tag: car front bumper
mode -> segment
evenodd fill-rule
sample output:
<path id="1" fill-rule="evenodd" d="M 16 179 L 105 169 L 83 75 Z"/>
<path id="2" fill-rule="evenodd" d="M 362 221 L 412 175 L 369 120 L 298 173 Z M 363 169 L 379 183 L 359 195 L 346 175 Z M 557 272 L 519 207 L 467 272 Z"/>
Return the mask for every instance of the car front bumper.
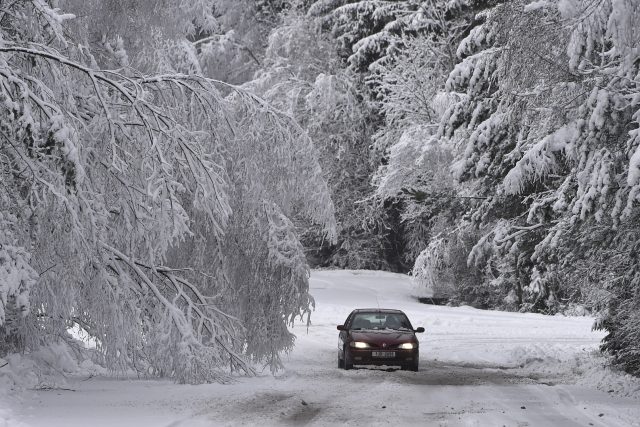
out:
<path id="1" fill-rule="evenodd" d="M 414 364 L 419 360 L 419 349 L 408 350 L 388 349 L 353 349 L 350 350 L 351 359 L 354 365 L 377 365 L 400 366 Z M 393 355 L 388 354 L 393 352 Z"/>

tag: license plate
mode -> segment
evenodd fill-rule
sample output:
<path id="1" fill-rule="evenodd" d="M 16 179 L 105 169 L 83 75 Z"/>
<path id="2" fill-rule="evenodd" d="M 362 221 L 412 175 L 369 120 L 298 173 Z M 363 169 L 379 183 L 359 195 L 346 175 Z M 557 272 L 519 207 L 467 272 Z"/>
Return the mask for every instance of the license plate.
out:
<path id="1" fill-rule="evenodd" d="M 372 353 L 372 357 L 388 358 L 392 358 L 395 357 L 395 352 L 391 351 L 373 351 Z"/>

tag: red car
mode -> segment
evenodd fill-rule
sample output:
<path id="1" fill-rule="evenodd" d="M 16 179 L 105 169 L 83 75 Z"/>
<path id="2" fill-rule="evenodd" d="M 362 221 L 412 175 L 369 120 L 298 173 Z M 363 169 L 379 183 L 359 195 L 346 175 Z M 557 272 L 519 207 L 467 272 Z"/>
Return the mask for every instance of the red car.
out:
<path id="1" fill-rule="evenodd" d="M 352 369 L 354 365 L 378 365 L 399 366 L 404 370 L 418 371 L 419 361 L 419 343 L 415 334 L 424 332 L 424 328 L 420 327 L 414 330 L 407 316 L 401 310 L 383 309 L 356 309 L 348 317 L 343 325 L 338 325 L 336 329 L 340 330 L 338 348 L 338 368 Z"/>

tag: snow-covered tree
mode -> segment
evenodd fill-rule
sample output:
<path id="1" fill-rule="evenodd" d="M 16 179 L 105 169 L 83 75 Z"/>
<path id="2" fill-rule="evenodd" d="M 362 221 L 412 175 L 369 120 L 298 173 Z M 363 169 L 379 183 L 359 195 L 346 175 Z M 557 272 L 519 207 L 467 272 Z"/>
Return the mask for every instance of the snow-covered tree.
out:
<path id="1" fill-rule="evenodd" d="M 432 2 L 424 10 L 424 15 L 431 23 L 430 30 L 414 36 L 404 35 L 398 44 L 404 48 L 386 62 L 373 66 L 369 81 L 374 83 L 378 107 L 386 120 L 374 136 L 376 152 L 386 161 L 378 170 L 374 179 L 377 186 L 377 197 L 381 200 L 398 200 L 402 205 L 403 235 L 405 246 L 403 255 L 408 263 L 412 263 L 427 244 L 431 236 L 432 227 L 441 215 L 448 216 L 451 211 L 460 209 L 459 203 L 453 196 L 455 192 L 449 166 L 452 159 L 452 150 L 435 137 L 442 114 L 452 99 L 443 91 L 446 77 L 456 63 L 455 49 L 468 25 L 463 16 L 453 17 L 448 14 L 450 5 L 446 2 Z"/>
<path id="2" fill-rule="evenodd" d="M 0 5 L 2 25 L 0 36 L 0 169 L 2 176 L 0 223 L 3 266 L 2 307 L 5 314 L 0 321 L 3 336 L 13 335 L 24 351 L 66 336 L 66 328 L 78 323 L 97 340 L 99 352 L 111 368 L 135 367 L 147 373 L 171 376 L 183 381 L 225 380 L 230 370 L 253 372 L 243 354 L 278 365 L 277 354 L 293 342 L 284 325 L 309 307 L 307 268 L 288 217 L 295 212 L 323 225 L 332 240 L 335 234 L 332 204 L 310 141 L 291 118 L 247 91 L 200 75 L 189 49 L 179 50 L 185 37 L 211 24 L 212 2 L 202 1 L 156 8 L 163 19 L 157 23 L 138 2 L 116 1 L 81 4 L 35 0 Z M 264 312 L 265 321 L 261 326 L 285 336 L 265 349 L 251 337 L 257 325 L 244 322 L 251 312 Z M 91 15 L 96 11 L 130 17 L 118 21 L 123 27 L 104 28 L 104 16 Z M 225 249 L 234 243 L 253 250 L 251 258 L 239 259 Z M 263 265 L 259 272 L 236 281 L 233 273 L 246 269 L 248 263 Z M 77 18 L 55 7 L 75 7 L 88 13 Z M 245 289 L 259 289 L 260 298 L 253 300 Z M 253 219 L 253 228 L 242 222 Z"/>
<path id="3" fill-rule="evenodd" d="M 575 300 L 587 303 L 595 311 L 609 305 L 600 325 L 609 331 L 605 346 L 628 371 L 637 373 L 637 330 L 633 314 L 637 307 L 637 279 L 632 267 L 636 243 L 633 219 L 637 217 L 638 76 L 640 61 L 637 50 L 640 12 L 634 1 L 563 1 L 552 2 L 517 1 L 500 4 L 479 15 L 483 22 L 472 29 L 457 49 L 458 60 L 445 85 L 455 102 L 446 109 L 436 138 L 448 141 L 456 156 L 452 170 L 460 188 L 481 201 L 466 216 L 482 234 L 469 254 L 468 264 L 481 270 L 484 283 L 494 283 L 496 292 L 502 289 L 505 306 L 514 305 L 522 310 L 555 310 Z M 433 253 L 421 256 L 422 261 L 446 259 L 446 252 L 433 243 Z"/>
<path id="4" fill-rule="evenodd" d="M 193 44 L 204 72 L 210 77 L 216 78 L 231 83 L 242 84 L 252 79 L 255 73 L 263 67 L 265 52 L 268 46 L 269 33 L 281 24 L 283 17 L 288 10 L 300 7 L 298 0 L 215 0 L 215 13 L 219 28 L 215 31 L 202 31 L 193 39 Z"/>
<path id="5" fill-rule="evenodd" d="M 385 226 L 385 212 L 376 210 L 367 199 L 372 193 L 370 178 L 376 166 L 371 162 L 370 138 L 375 128 L 369 106 L 360 95 L 362 88 L 354 77 L 343 69 L 330 40 L 318 30 L 317 25 L 310 19 L 293 12 L 282 25 L 270 35 L 264 68 L 245 86 L 259 93 L 275 105 L 292 114 L 308 133 L 319 153 L 321 165 L 332 192 L 338 226 L 338 245 L 330 245 L 318 228 L 306 223 L 296 222 L 302 227 L 307 254 L 316 264 L 356 268 L 390 268 L 388 258 L 392 251 L 384 249 L 390 246 L 386 240 L 389 234 Z"/>
<path id="6" fill-rule="evenodd" d="M 348 59 L 348 69 L 364 75 L 372 111 L 381 118 L 372 137 L 372 159 L 377 171 L 370 177 L 378 189 L 375 197 L 379 210 L 387 212 L 395 219 L 389 233 L 401 265 L 408 266 L 425 247 L 440 213 L 447 217 L 460 208 L 458 201 L 454 199 L 453 181 L 448 170 L 452 149 L 435 137 L 442 113 L 454 99 L 443 92 L 446 76 L 457 62 L 456 49 L 459 42 L 474 23 L 473 11 L 483 7 L 486 2 L 430 0 L 389 2 L 367 1 L 350 2 L 318 1 L 311 6 L 308 15 L 318 17 L 325 29 L 329 29 L 341 46 L 340 55 Z"/>
<path id="7" fill-rule="evenodd" d="M 4 208 L 0 213 L 0 353 L 4 354 L 11 351 L 16 351 L 20 349 L 20 329 L 22 321 L 30 309 L 30 292 L 37 279 L 37 274 L 30 264 L 32 254 L 23 246 L 18 246 L 21 242 L 15 234 L 17 219 L 16 214 L 26 213 L 28 209 L 19 209 L 13 204 L 18 201 L 7 191 L 9 187 L 3 186 L 0 195 L 0 200 Z"/>
<path id="8" fill-rule="evenodd" d="M 358 71 L 365 71 L 371 66 L 375 67 L 384 63 L 404 48 L 402 35 L 411 35 L 436 31 L 441 24 L 435 17 L 434 10 L 441 10 L 448 15 L 467 6 L 468 0 L 402 0 L 396 1 L 374 0 L 318 0 L 309 8 L 308 15 L 320 17 L 323 27 L 330 31 L 339 43 L 341 56 L 346 58 L 351 69 Z M 440 15 L 445 20 L 450 16 Z"/>
<path id="9" fill-rule="evenodd" d="M 545 68 L 528 75 L 528 81 L 522 81 L 524 75 L 517 67 L 521 64 L 507 56 L 516 51 L 526 51 L 527 46 L 534 46 L 539 35 L 534 29 L 532 16 L 519 19 L 522 5 L 509 4 L 495 7 L 479 15 L 485 21 L 473 28 L 456 49 L 458 62 L 451 70 L 445 85 L 448 94 L 437 97 L 445 100 L 438 130 L 433 132 L 432 140 L 445 145 L 457 156 L 451 170 L 456 181 L 457 196 L 467 200 L 466 207 L 467 215 L 459 216 L 451 228 L 453 235 L 446 236 L 448 242 L 457 242 L 456 234 L 475 235 L 468 227 L 476 227 L 488 233 L 469 254 L 469 265 L 484 271 L 487 282 L 495 284 L 495 292 L 512 301 L 510 287 L 521 303 L 522 288 L 520 269 L 530 268 L 522 252 L 532 251 L 529 229 L 523 226 L 514 234 L 502 232 L 512 219 L 520 217 L 524 207 L 518 198 L 497 196 L 495 187 L 508 170 L 509 160 L 505 156 L 514 146 L 530 118 L 526 116 L 526 97 L 516 95 L 507 85 L 528 84 L 536 78 L 553 77 Z M 556 33 L 550 32 L 543 37 L 552 38 Z M 524 53 L 517 58 L 527 59 Z M 521 238 L 515 244 L 513 238 Z M 535 232 L 537 226 L 530 229 Z"/>

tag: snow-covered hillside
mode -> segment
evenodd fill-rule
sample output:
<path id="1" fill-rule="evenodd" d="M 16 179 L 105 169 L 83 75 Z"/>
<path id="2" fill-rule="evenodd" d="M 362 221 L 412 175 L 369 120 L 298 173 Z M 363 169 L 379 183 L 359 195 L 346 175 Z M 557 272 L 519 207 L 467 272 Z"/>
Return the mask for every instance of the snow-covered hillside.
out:
<path id="1" fill-rule="evenodd" d="M 603 361 L 595 352 L 603 333 L 591 331 L 592 319 L 485 311 L 464 307 L 456 308 L 419 304 L 411 295 L 411 283 L 406 275 L 364 271 L 313 271 L 311 284 L 316 307 L 309 328 L 302 324 L 293 328 L 298 337 L 295 350 L 285 358 L 286 369 L 274 377 L 267 370 L 256 378 L 240 378 L 235 384 L 179 385 L 165 381 L 112 379 L 93 377 L 71 378 L 66 389 L 27 391 L 23 405 L 13 400 L 12 420 L 34 427 L 135 426 L 288 425 L 398 425 L 617 426 L 640 425 L 640 406 L 637 399 L 640 382 L 611 372 L 602 366 Z M 419 373 L 380 368 L 364 368 L 348 371 L 337 369 L 337 324 L 341 324 L 354 307 L 402 308 L 415 326 L 424 326 L 427 332 L 420 335 L 421 349 Z"/>

